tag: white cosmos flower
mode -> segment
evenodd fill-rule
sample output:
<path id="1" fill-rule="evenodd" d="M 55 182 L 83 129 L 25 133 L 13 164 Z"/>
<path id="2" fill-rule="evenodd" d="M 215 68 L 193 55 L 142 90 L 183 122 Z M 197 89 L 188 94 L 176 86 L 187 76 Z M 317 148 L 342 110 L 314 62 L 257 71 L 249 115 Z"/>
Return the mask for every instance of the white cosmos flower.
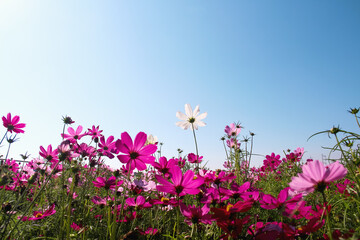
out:
<path id="1" fill-rule="evenodd" d="M 157 137 L 152 135 L 153 134 L 151 134 L 147 135 L 147 137 L 146 145 L 149 144 L 157 144 L 158 140 L 158 138 Z"/>
<path id="2" fill-rule="evenodd" d="M 204 119 L 207 115 L 207 113 L 206 112 L 199 115 L 200 110 L 199 109 L 199 105 L 196 106 L 193 112 L 190 104 L 185 104 L 185 114 L 179 111 L 176 114 L 176 115 L 181 121 L 177 122 L 176 125 L 186 130 L 190 127 L 191 130 L 193 126 L 197 131 L 198 127 L 198 126 L 202 127 L 206 125 L 203 121 L 200 120 Z"/>

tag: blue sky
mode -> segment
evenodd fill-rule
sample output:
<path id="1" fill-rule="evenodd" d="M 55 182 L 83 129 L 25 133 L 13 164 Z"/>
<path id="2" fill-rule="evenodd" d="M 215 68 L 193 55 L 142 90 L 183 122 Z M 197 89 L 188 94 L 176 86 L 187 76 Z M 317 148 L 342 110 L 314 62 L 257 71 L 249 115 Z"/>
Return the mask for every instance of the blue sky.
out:
<path id="1" fill-rule="evenodd" d="M 351 107 L 359 107 L 360 67 L 360 35 L 358 25 L 360 21 L 360 3 L 356 1 L 145 1 L 21 1 L 0 0 L 0 78 L 3 102 L 0 114 L 5 115 L 9 112 L 20 116 L 27 125 L 25 134 L 12 146 L 11 157 L 18 158 L 19 154 L 28 151 L 32 157 L 38 156 L 39 145 L 60 144 L 62 127 L 61 117 L 67 115 L 86 128 L 99 124 L 106 136 L 113 135 L 119 138 L 122 131 L 127 131 L 133 136 L 140 131 L 156 135 L 163 144 L 163 155 L 170 157 L 177 155 L 176 148 L 182 148 L 186 154 L 195 150 L 192 134 L 175 126 L 177 111 L 184 111 L 184 104 L 189 103 L 194 107 L 199 104 L 201 112 L 208 112 L 207 126 L 199 129 L 197 133 L 200 153 L 212 168 L 220 168 L 226 156 L 219 138 L 224 135 L 224 127 L 233 122 L 241 122 L 244 127 L 241 134 L 249 136 L 249 131 L 256 133 L 254 152 L 264 155 L 274 152 L 278 154 L 289 148 L 305 147 L 306 157 L 320 158 L 328 152 L 320 146 L 330 146 L 335 142 L 324 134 L 307 141 L 309 136 L 338 124 L 344 129 L 356 131 L 354 117 L 346 112 Z M 109 164 L 114 167 L 121 166 L 114 158 Z M 6 145 L 0 148 L 0 154 L 6 154 Z M 259 156 L 254 164 L 259 165 L 263 158 Z"/>

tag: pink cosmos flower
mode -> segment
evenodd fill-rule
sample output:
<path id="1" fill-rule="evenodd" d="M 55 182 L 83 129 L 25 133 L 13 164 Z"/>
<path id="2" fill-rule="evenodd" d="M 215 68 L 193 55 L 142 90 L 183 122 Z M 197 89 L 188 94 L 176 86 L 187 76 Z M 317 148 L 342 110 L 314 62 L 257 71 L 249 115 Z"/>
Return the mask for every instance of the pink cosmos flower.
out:
<path id="1" fill-rule="evenodd" d="M 94 186 L 100 188 L 104 187 L 106 189 L 114 189 L 118 186 L 119 186 L 124 182 L 122 181 L 116 183 L 116 178 L 115 176 L 111 176 L 107 181 L 105 177 L 99 177 L 95 180 L 97 181 L 93 181 Z"/>
<path id="2" fill-rule="evenodd" d="M 194 172 L 190 170 L 189 170 L 183 175 L 181 170 L 179 166 L 175 166 L 170 170 L 171 176 L 171 181 L 173 182 L 168 182 L 167 180 L 160 176 L 156 175 L 156 178 L 159 183 L 163 185 L 157 185 L 157 190 L 162 192 L 166 192 L 172 194 L 180 196 L 183 196 L 187 194 L 194 195 L 199 193 L 199 188 L 204 182 L 203 178 L 200 178 L 194 179 Z"/>
<path id="3" fill-rule="evenodd" d="M 19 164 L 16 164 L 18 163 L 14 160 L 7 159 L 5 162 L 5 163 L 8 167 L 9 170 L 15 173 L 19 170 Z"/>
<path id="4" fill-rule="evenodd" d="M 264 195 L 260 201 L 261 207 L 265 209 L 273 209 L 277 208 L 279 209 L 285 206 L 290 203 L 296 203 L 300 201 L 302 197 L 302 194 L 299 194 L 289 200 L 287 200 L 289 194 L 288 193 L 289 188 L 284 188 L 286 189 L 281 190 L 277 198 L 273 197 L 273 196 L 268 194 Z"/>
<path id="5" fill-rule="evenodd" d="M 239 149 L 240 148 L 240 144 L 237 139 L 231 138 L 231 139 L 226 141 L 228 147 L 231 148 L 235 148 Z"/>
<path id="6" fill-rule="evenodd" d="M 270 154 L 272 155 L 266 155 L 266 159 L 262 161 L 266 170 L 268 170 L 272 171 L 276 169 L 280 164 L 281 163 L 280 156 L 281 155 L 275 155 L 275 153 Z"/>
<path id="7" fill-rule="evenodd" d="M 248 211 L 252 208 L 254 201 L 250 199 L 251 200 L 243 201 L 239 201 L 233 205 L 233 204 L 228 203 L 225 207 L 215 208 L 211 208 L 211 211 L 214 213 L 212 217 L 218 221 L 225 221 L 228 219 L 233 219 L 236 215 L 235 213 L 243 212 L 247 212 Z"/>
<path id="8" fill-rule="evenodd" d="M 184 159 L 181 157 L 177 158 L 174 158 L 174 159 L 176 163 L 176 165 L 177 165 L 181 168 L 183 168 L 184 167 L 186 163 L 186 159 Z"/>
<path id="9" fill-rule="evenodd" d="M 101 132 L 102 134 L 103 130 L 99 130 L 99 126 L 95 127 L 94 124 L 90 130 L 89 128 L 87 134 L 92 137 L 93 141 L 94 139 L 96 143 L 96 138 L 97 140 L 102 136 Z"/>
<path id="10" fill-rule="evenodd" d="M 137 208 L 137 207 L 144 208 L 148 208 L 152 206 L 149 202 L 146 202 L 144 197 L 140 195 L 135 199 L 133 198 L 127 198 L 126 201 L 127 205 L 130 206 Z"/>
<path id="11" fill-rule="evenodd" d="M 249 190 L 250 186 L 250 182 L 245 182 L 245 183 L 241 185 L 241 186 L 236 183 L 233 183 L 231 186 L 231 190 L 228 190 L 227 193 L 228 196 L 233 199 L 239 199 L 237 198 L 241 197 Z"/>
<path id="12" fill-rule="evenodd" d="M 73 222 L 70 227 L 76 231 L 79 232 L 80 230 L 84 230 L 83 226 L 80 224 L 78 225 L 74 222 Z"/>
<path id="13" fill-rule="evenodd" d="M 11 113 L 8 113 L 6 118 L 5 116 L 2 117 L 3 125 L 11 134 L 12 132 L 19 133 L 24 133 L 24 130 L 21 129 L 27 125 L 23 123 L 19 123 L 20 119 L 19 115 L 18 117 L 17 115 L 12 118 L 11 115 Z"/>
<path id="14" fill-rule="evenodd" d="M 166 157 L 160 157 L 159 159 L 159 163 L 155 162 L 152 164 L 156 170 L 157 169 L 160 173 L 161 172 L 166 178 L 167 176 L 168 178 L 170 169 L 176 165 L 176 161 L 173 159 L 167 160 Z"/>
<path id="15" fill-rule="evenodd" d="M 201 163 L 202 161 L 203 156 L 199 156 L 194 154 L 195 153 L 192 153 L 188 154 L 188 161 L 191 163 Z"/>
<path id="16" fill-rule="evenodd" d="M 164 205 L 164 206 L 168 205 L 177 206 L 178 202 L 175 198 L 168 198 L 164 196 L 159 196 L 159 198 L 157 199 L 151 199 L 150 202 L 154 205 Z"/>
<path id="17" fill-rule="evenodd" d="M 117 140 L 115 145 L 120 152 L 126 155 L 118 155 L 117 157 L 122 163 L 126 164 L 126 168 L 132 170 L 136 168 L 141 171 L 146 169 L 146 164 L 150 164 L 154 162 L 155 158 L 152 154 L 157 150 L 157 146 L 153 144 L 145 145 L 147 139 L 147 135 L 143 132 L 139 132 L 136 136 L 134 142 L 132 140 L 130 136 L 126 131 L 121 134 L 121 140 Z"/>
<path id="18" fill-rule="evenodd" d="M 72 143 L 75 143 L 82 138 L 82 137 L 88 135 L 85 133 L 81 134 L 83 127 L 80 125 L 79 124 L 76 131 L 71 127 L 68 128 L 68 133 L 70 134 L 61 134 L 64 139 L 68 140 Z"/>
<path id="19" fill-rule="evenodd" d="M 89 157 L 89 159 L 92 159 L 96 154 L 96 149 L 94 147 L 90 146 L 89 145 L 85 143 L 81 143 L 80 145 L 74 145 L 74 152 L 75 152 L 83 157 Z"/>
<path id="20" fill-rule="evenodd" d="M 57 154 L 58 156 L 58 151 L 56 148 L 53 152 L 52 146 L 51 144 L 49 145 L 48 146 L 46 151 L 43 146 L 40 146 L 40 153 L 39 151 L 40 156 L 41 156 L 51 162 L 53 159 L 57 159 L 58 158 Z"/>
<path id="21" fill-rule="evenodd" d="M 211 215 L 207 213 L 211 210 L 210 209 L 209 207 L 206 203 L 203 207 L 189 206 L 184 205 L 186 204 L 181 203 L 180 206 L 180 210 L 182 214 L 186 217 L 185 222 L 189 225 L 200 223 L 200 222 L 206 224 L 211 224 L 211 219 L 212 221 Z"/>
<path id="22" fill-rule="evenodd" d="M 224 130 L 228 137 L 234 137 L 238 135 L 239 135 L 239 134 L 241 130 L 241 129 L 240 125 L 236 125 L 233 123 L 231 123 L 230 126 L 227 125 Z"/>
<path id="23" fill-rule="evenodd" d="M 337 161 L 325 167 L 319 160 L 315 160 L 306 164 L 302 166 L 302 171 L 297 177 L 293 177 L 289 185 L 293 190 L 300 192 L 309 193 L 315 190 L 324 191 L 327 185 L 332 182 L 340 179 L 346 176 L 348 170 L 344 166 Z"/>
<path id="24" fill-rule="evenodd" d="M 138 229 L 139 233 L 142 235 L 149 236 L 153 236 L 157 235 L 158 231 L 158 229 L 149 227 L 148 229 L 144 231 L 140 229 Z"/>
<path id="25" fill-rule="evenodd" d="M 220 171 L 220 172 L 211 171 L 205 175 L 205 182 L 208 183 L 213 183 L 217 185 L 218 186 L 222 183 L 224 182 L 231 181 L 231 180 L 236 178 L 236 176 L 231 172 Z"/>
<path id="26" fill-rule="evenodd" d="M 55 208 L 55 204 L 52 204 L 47 210 L 43 212 L 39 211 L 34 211 L 33 213 L 33 217 L 24 217 L 20 220 L 25 221 L 39 220 L 51 215 L 55 214 L 56 212 Z"/>
<path id="27" fill-rule="evenodd" d="M 299 219 L 303 218 L 307 218 L 309 216 L 309 212 L 312 210 L 312 206 L 306 206 L 306 202 L 301 200 L 298 203 L 290 204 L 287 205 L 285 210 L 284 215 L 290 218 Z"/>
<path id="28" fill-rule="evenodd" d="M 114 158 L 114 154 L 113 156 L 115 145 L 114 138 L 113 136 L 109 136 L 106 141 L 104 136 L 103 135 L 100 139 L 99 146 L 100 149 L 98 151 L 102 153 L 104 155 L 110 158 L 110 159 Z"/>
<path id="29" fill-rule="evenodd" d="M 217 225 L 226 233 L 219 237 L 219 239 L 221 239 L 228 240 L 231 236 L 231 239 L 241 239 L 241 236 L 243 228 L 250 220 L 250 216 L 245 216 L 244 218 L 240 219 L 224 219 L 226 220 L 217 221 Z"/>

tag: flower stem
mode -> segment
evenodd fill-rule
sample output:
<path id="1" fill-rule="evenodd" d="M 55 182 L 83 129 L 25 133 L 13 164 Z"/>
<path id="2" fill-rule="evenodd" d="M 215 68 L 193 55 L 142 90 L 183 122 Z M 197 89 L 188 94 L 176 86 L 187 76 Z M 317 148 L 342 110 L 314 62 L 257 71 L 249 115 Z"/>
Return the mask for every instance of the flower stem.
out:
<path id="1" fill-rule="evenodd" d="M 193 123 L 191 123 L 192 125 L 193 134 L 195 143 L 196 151 L 196 155 L 197 169 L 197 173 L 199 172 L 199 168 L 198 157 L 199 159 L 198 147 L 196 137 L 195 131 Z"/>
<path id="2" fill-rule="evenodd" d="M 226 155 L 228 161 L 229 159 L 228 153 L 226 147 L 225 142 L 226 141 L 222 140 L 224 147 L 224 148 Z"/>
<path id="3" fill-rule="evenodd" d="M 355 117 L 357 124 L 359 127 L 360 129 L 360 123 L 359 123 L 357 115 L 355 113 Z M 0 143 L 1 145 L 1 141 Z"/>
<path id="4" fill-rule="evenodd" d="M 60 161 L 58 161 L 54 167 L 52 171 L 48 177 L 46 181 L 41 188 L 37 194 L 34 198 L 33 200 L 28 206 L 25 210 L 22 215 L 17 221 L 15 224 L 15 225 L 11 231 L 6 235 L 5 240 L 8 237 L 10 237 L 13 231 L 16 230 L 16 229 L 18 225 L 29 210 L 34 204 L 36 200 L 37 200 L 40 195 L 40 194 L 45 188 L 47 184 L 51 179 L 56 170 L 57 166 L 59 165 Z"/>
<path id="5" fill-rule="evenodd" d="M 10 148 L 11 144 L 10 142 L 7 150 L 7 153 L 5 158 L 5 162 L 7 160 Z"/>
<path id="6" fill-rule="evenodd" d="M 330 216 L 329 217 L 330 213 L 331 212 L 327 212 L 327 203 L 325 193 L 324 191 L 321 191 L 323 197 L 324 205 L 324 209 L 326 216 L 326 222 L 328 230 L 328 236 L 330 240 L 333 240 L 332 235 L 331 229 Z"/>
<path id="7" fill-rule="evenodd" d="M 7 134 L 8 130 L 7 130 L 4 135 L 1 141 L 0 140 L 0 145 L 2 143 L 5 138 Z"/>

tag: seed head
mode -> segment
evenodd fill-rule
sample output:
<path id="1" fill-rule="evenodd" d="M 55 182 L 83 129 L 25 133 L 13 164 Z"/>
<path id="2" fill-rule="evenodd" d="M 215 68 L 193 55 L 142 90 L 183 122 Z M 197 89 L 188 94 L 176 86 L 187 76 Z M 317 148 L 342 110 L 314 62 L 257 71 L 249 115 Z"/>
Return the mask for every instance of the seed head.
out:
<path id="1" fill-rule="evenodd" d="M 62 120 L 64 123 L 64 124 L 71 125 L 73 123 L 75 123 L 75 121 L 73 121 L 71 117 L 67 116 L 64 117 L 63 115 Z"/>
<path id="2" fill-rule="evenodd" d="M 356 114 L 359 112 L 360 108 L 350 108 L 350 110 L 348 112 L 355 115 Z"/>

